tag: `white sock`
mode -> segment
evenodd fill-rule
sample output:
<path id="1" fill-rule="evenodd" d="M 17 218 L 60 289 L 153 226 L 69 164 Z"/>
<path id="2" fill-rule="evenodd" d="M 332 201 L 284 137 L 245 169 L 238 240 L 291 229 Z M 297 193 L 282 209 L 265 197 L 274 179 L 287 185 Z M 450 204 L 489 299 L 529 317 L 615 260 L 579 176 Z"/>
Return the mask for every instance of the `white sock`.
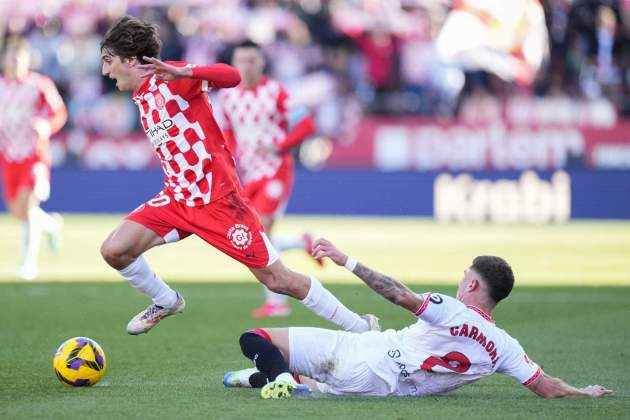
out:
<path id="1" fill-rule="evenodd" d="M 266 304 L 277 305 L 285 305 L 287 304 L 288 296 L 276 293 L 271 291 L 266 287 L 263 284 L 263 287 L 265 291 L 265 302 Z"/>
<path id="2" fill-rule="evenodd" d="M 243 369 L 239 371 L 237 371 L 237 377 L 241 385 L 241 387 L 252 388 L 250 381 L 249 383 L 249 378 L 254 374 L 259 372 L 257 368 L 246 368 L 248 369 Z"/>
<path id="3" fill-rule="evenodd" d="M 28 217 L 30 221 L 34 223 L 38 226 L 40 230 L 44 232 L 49 233 L 56 231 L 59 227 L 59 222 L 49 214 L 42 209 L 38 206 L 34 206 L 29 209 Z"/>
<path id="4" fill-rule="evenodd" d="M 161 279 L 157 276 L 149 266 L 143 256 L 139 256 L 137 259 L 124 269 L 118 271 L 123 278 L 127 281 L 135 288 L 139 290 L 146 295 L 152 298 L 155 304 L 166 308 L 170 308 L 175 306 L 178 298 L 176 292 L 172 289 Z"/>
<path id="5" fill-rule="evenodd" d="M 37 223 L 35 223 L 29 218 L 27 221 L 23 223 L 23 257 L 22 262 L 23 266 L 36 266 L 37 264 L 38 256 L 40 245 L 41 232 Z"/>
<path id="6" fill-rule="evenodd" d="M 283 372 L 276 377 L 275 381 L 283 381 L 289 384 L 296 386 L 297 384 L 292 374 L 288 372 Z"/>
<path id="7" fill-rule="evenodd" d="M 338 325 L 347 331 L 356 332 L 365 332 L 369 328 L 368 323 L 357 314 L 351 311 L 346 307 L 314 277 L 310 276 L 311 282 L 309 291 L 306 297 L 301 301 L 305 306 L 318 315 Z"/>
<path id="8" fill-rule="evenodd" d="M 305 245 L 304 236 L 279 236 L 273 235 L 272 242 L 275 248 L 280 252 L 292 249 L 304 249 Z"/>

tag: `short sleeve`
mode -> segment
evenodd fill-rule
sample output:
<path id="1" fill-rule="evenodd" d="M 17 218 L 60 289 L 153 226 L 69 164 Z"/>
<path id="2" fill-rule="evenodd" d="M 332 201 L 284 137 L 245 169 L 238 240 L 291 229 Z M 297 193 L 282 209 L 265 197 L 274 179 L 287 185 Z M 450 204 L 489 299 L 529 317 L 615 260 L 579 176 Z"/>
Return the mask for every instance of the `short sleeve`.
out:
<path id="1" fill-rule="evenodd" d="M 542 373 L 541 368 L 529 358 L 519 343 L 511 337 L 506 343 L 507 346 L 502 357 L 503 360 L 501 361 L 497 371 L 512 377 L 524 385 L 528 385 L 535 381 Z"/>
<path id="2" fill-rule="evenodd" d="M 428 323 L 437 324 L 443 323 L 449 320 L 462 309 L 463 304 L 452 297 L 436 293 L 425 293 L 420 296 L 423 298 L 423 305 L 417 310 L 415 315 L 419 318 Z"/>

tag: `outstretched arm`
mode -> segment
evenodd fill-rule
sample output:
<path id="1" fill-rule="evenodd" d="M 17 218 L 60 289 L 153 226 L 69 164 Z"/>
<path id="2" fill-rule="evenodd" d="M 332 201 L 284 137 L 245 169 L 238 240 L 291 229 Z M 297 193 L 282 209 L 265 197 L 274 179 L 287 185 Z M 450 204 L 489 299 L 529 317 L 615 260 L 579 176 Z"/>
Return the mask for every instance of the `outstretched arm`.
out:
<path id="1" fill-rule="evenodd" d="M 298 145 L 308 138 L 312 134 L 315 132 L 315 123 L 313 119 L 310 115 L 307 115 L 298 122 L 291 130 L 287 135 L 287 137 L 277 146 L 280 152 L 288 152 L 294 147 Z"/>
<path id="2" fill-rule="evenodd" d="M 391 302 L 412 312 L 416 313 L 423 304 L 423 298 L 416 294 L 403 284 L 392 278 L 377 272 L 360 263 L 355 261 L 339 250 L 336 246 L 326 239 L 321 238 L 314 242 L 313 251 L 313 255 L 317 260 L 325 257 L 329 258 L 338 265 L 344 266 L 350 270 L 373 290 L 384 297 Z"/>
<path id="3" fill-rule="evenodd" d="M 602 397 L 613 392 L 600 385 L 590 385 L 583 388 L 576 388 L 566 383 L 558 378 L 554 378 L 544 373 L 526 387 L 536 394 L 544 398 L 580 397 Z"/>
<path id="4" fill-rule="evenodd" d="M 188 66 L 182 67 L 174 66 L 152 57 L 142 57 L 148 64 L 139 64 L 137 67 L 145 71 L 142 77 L 148 77 L 155 74 L 156 78 L 161 80 L 170 81 L 182 78 L 189 78 L 205 80 L 214 88 L 227 88 L 237 86 L 240 82 L 240 72 L 235 68 L 226 64 L 219 63 L 206 66 L 200 66 L 192 67 Z"/>

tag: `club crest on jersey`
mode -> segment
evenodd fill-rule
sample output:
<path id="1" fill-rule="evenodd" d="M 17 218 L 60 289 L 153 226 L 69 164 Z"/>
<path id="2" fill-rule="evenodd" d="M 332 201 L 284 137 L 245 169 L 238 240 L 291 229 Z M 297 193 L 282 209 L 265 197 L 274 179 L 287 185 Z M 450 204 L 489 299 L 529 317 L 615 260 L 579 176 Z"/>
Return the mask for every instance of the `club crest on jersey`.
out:
<path id="1" fill-rule="evenodd" d="M 235 248 L 241 250 L 247 249 L 251 245 L 252 241 L 252 234 L 247 226 L 240 224 L 236 224 L 228 230 L 227 237 Z"/>
<path id="2" fill-rule="evenodd" d="M 154 94 L 155 104 L 158 110 L 159 109 L 163 109 L 165 105 L 165 100 L 164 96 L 160 93 L 158 92 Z"/>

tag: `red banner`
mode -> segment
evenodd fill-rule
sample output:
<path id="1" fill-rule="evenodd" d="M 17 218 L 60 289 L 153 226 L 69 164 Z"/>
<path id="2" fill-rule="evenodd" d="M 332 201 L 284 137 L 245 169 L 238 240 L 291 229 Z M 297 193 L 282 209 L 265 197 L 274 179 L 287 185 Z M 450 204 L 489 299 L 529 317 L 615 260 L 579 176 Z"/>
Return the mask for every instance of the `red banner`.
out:
<path id="1" fill-rule="evenodd" d="M 618 122 L 611 127 L 599 128 L 570 125 L 520 125 L 503 122 L 484 124 L 469 124 L 420 118 L 374 118 L 364 118 L 353 131 L 353 136 L 337 143 L 327 163 L 328 167 L 360 167 L 384 170 L 480 170 L 488 169 L 517 170 L 533 169 L 545 170 L 579 166 L 598 168 L 630 168 L 630 121 Z"/>

